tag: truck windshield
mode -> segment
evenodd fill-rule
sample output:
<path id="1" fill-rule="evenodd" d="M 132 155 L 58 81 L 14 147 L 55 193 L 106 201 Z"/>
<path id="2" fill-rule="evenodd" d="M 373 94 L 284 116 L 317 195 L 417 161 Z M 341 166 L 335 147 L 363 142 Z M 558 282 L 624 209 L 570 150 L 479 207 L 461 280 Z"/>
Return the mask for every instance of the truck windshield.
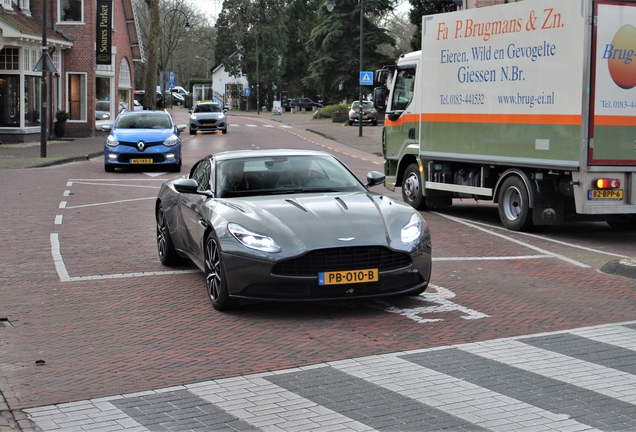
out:
<path id="1" fill-rule="evenodd" d="M 391 110 L 405 110 L 411 102 L 413 98 L 415 81 L 415 68 L 408 68 L 404 69 L 398 69 L 391 102 Z"/>

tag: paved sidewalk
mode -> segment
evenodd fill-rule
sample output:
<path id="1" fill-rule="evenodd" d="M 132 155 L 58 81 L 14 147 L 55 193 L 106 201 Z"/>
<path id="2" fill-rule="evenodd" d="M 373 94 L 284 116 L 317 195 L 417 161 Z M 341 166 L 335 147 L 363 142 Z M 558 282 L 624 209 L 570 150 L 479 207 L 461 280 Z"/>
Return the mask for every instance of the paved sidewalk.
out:
<path id="1" fill-rule="evenodd" d="M 17 144 L 0 144 L 0 169 L 18 169 L 42 167 L 67 163 L 77 161 L 85 160 L 103 155 L 103 143 L 107 132 L 95 131 L 93 137 L 79 138 L 67 138 L 51 140 L 46 143 L 46 158 L 41 157 L 41 145 L 40 141 Z M 229 112 L 230 123 L 233 117 L 251 117 L 257 119 L 272 120 L 310 131 L 359 150 L 381 156 L 381 140 L 382 126 L 363 126 L 363 136 L 359 138 L 359 128 L 355 126 L 350 127 L 345 123 L 334 123 L 329 119 L 313 120 L 312 113 L 286 113 L 282 115 L 273 115 L 269 112 L 240 112 Z M 187 123 L 188 113 L 184 108 L 176 107 L 169 111 L 173 116 L 176 123 Z"/>

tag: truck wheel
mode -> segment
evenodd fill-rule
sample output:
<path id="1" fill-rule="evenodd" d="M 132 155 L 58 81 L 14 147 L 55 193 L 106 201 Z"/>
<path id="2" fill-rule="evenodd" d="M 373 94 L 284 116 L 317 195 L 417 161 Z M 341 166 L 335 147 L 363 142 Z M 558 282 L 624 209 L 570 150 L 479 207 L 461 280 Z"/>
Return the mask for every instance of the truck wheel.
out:
<path id="1" fill-rule="evenodd" d="M 402 185 L 402 195 L 403 201 L 418 210 L 426 210 L 427 207 L 425 198 L 422 194 L 422 188 L 420 182 L 420 178 L 418 166 L 417 164 L 413 163 L 406 168 Z"/>
<path id="2" fill-rule="evenodd" d="M 499 215 L 503 225 L 509 230 L 516 231 L 525 231 L 533 226 L 532 216 L 529 205 L 529 193 L 524 183 L 520 177 L 516 176 L 511 176 L 504 181 L 499 194 L 498 207 Z"/>

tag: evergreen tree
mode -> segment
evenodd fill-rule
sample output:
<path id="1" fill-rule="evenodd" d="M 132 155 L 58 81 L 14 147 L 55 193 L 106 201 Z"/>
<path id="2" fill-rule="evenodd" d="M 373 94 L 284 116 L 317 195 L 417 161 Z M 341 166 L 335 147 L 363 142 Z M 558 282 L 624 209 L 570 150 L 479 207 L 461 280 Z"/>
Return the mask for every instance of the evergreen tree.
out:
<path id="1" fill-rule="evenodd" d="M 335 7 L 331 13 L 323 6 L 318 9 L 317 24 L 312 31 L 306 46 L 312 60 L 309 66 L 307 76 L 301 81 L 305 86 L 314 88 L 326 103 L 336 103 L 346 99 L 358 99 L 360 65 L 359 61 L 360 47 L 360 31 L 359 27 L 361 2 L 357 0 L 335 0 Z M 395 61 L 380 53 L 376 49 L 383 44 L 395 45 L 393 41 L 384 29 L 379 28 L 366 16 L 371 15 L 382 15 L 392 10 L 393 0 L 364 0 L 363 43 L 363 70 L 373 70 Z"/>
<path id="2" fill-rule="evenodd" d="M 411 45 L 414 50 L 421 50 L 422 28 L 422 16 L 448 12 L 457 10 L 457 7 L 453 1 L 454 0 L 409 0 L 411 7 L 409 14 L 410 22 L 418 27 L 411 40 Z"/>

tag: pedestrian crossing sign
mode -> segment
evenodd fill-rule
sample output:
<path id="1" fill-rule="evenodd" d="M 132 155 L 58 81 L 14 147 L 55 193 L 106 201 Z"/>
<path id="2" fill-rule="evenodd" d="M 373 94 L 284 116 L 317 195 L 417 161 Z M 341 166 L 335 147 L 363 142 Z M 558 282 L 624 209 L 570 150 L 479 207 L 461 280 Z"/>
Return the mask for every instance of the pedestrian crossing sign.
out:
<path id="1" fill-rule="evenodd" d="M 373 72 L 371 71 L 361 71 L 360 74 L 360 85 L 372 85 L 373 83 Z"/>

